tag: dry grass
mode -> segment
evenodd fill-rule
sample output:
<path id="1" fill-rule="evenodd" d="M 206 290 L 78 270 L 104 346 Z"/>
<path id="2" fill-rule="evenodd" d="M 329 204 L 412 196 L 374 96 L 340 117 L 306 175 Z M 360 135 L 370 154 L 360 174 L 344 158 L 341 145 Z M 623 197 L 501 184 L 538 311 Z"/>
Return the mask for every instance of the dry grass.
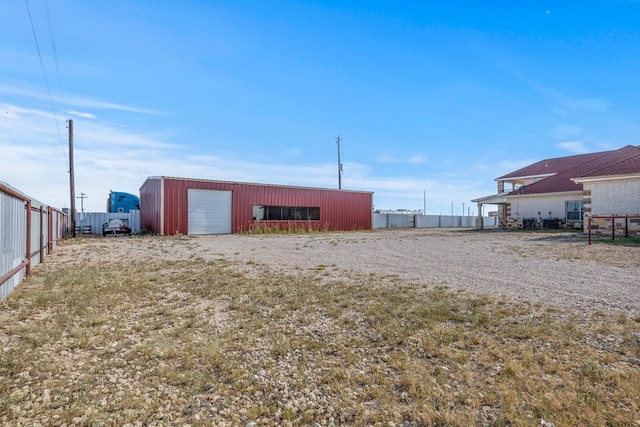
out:
<path id="1" fill-rule="evenodd" d="M 557 425 L 640 425 L 640 319 L 563 312 L 539 305 L 514 303 L 422 284 L 403 283 L 393 276 L 353 275 L 339 279 L 326 273 L 333 267 L 323 265 L 291 275 L 272 272 L 268 265 L 232 263 L 215 254 L 202 254 L 189 238 L 161 239 L 148 238 L 149 263 L 93 262 L 86 251 L 105 251 L 100 241 L 65 246 L 80 262 L 40 269 L 1 306 L 0 351 L 0 422 L 6 425 L 73 425 L 107 426 L 141 422 L 145 425 L 330 425 L 471 425 L 540 425 L 542 419 Z M 194 252 L 189 261 L 156 260 L 152 255 L 180 246 Z"/>

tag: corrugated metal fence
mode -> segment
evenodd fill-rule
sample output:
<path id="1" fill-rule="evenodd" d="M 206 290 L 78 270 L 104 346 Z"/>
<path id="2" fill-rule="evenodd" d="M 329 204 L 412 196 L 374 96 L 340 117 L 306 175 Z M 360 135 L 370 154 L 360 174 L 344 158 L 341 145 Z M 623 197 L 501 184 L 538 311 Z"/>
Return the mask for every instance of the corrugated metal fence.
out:
<path id="1" fill-rule="evenodd" d="M 373 228 L 451 228 L 474 228 L 476 225 L 476 216 L 458 216 L 406 214 L 377 213 L 373 215 Z M 497 217 L 483 217 L 485 228 L 497 226 Z"/>
<path id="2" fill-rule="evenodd" d="M 50 253 L 64 235 L 66 220 L 66 215 L 60 211 L 27 196 L 5 183 L 0 181 L 0 301 L 5 299 L 30 271 L 32 267 L 43 261 L 45 256 Z"/>
<path id="3" fill-rule="evenodd" d="M 102 225 L 106 223 L 111 219 L 127 219 L 132 232 L 133 233 L 140 233 L 140 210 L 132 210 L 127 213 L 104 213 L 100 212 L 84 213 L 76 213 L 76 234 L 102 234 Z"/>

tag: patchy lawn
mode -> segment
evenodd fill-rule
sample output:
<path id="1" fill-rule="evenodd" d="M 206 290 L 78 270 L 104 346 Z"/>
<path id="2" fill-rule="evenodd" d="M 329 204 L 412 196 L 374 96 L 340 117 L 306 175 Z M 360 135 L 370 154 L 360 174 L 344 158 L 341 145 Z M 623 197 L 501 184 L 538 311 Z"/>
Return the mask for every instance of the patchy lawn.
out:
<path id="1" fill-rule="evenodd" d="M 234 261 L 212 252 L 202 253 L 191 238 L 148 238 L 117 241 L 120 246 L 144 244 L 148 259 L 139 263 L 99 256 L 109 247 L 99 239 L 66 243 L 39 268 L 0 307 L 0 422 L 5 425 L 111 426 L 116 425 L 403 425 L 407 426 L 454 425 L 640 425 L 640 318 L 561 311 L 541 304 L 517 303 L 420 283 L 408 283 L 393 275 L 351 273 L 342 277 L 330 273 L 330 264 L 283 274 L 262 263 Z M 188 251 L 188 259 L 171 259 L 175 251 Z"/>

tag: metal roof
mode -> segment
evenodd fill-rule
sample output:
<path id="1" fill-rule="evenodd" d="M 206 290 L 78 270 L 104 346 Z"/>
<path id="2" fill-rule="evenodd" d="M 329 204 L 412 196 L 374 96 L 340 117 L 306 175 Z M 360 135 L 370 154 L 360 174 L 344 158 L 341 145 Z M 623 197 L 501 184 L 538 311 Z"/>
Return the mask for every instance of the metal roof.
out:
<path id="1" fill-rule="evenodd" d="M 317 187 L 301 186 L 282 184 L 272 184 L 248 182 L 205 179 L 197 178 L 178 177 L 167 176 L 149 176 L 145 181 L 140 188 L 144 187 L 147 181 L 164 179 L 167 180 L 188 181 L 217 183 L 222 184 L 232 184 L 281 188 L 287 188 L 304 189 L 315 190 L 338 191 L 347 192 L 366 193 L 373 194 L 373 191 L 340 189 L 335 188 Z"/>
<path id="2" fill-rule="evenodd" d="M 597 176 L 609 174 L 623 174 L 640 172 L 640 146 L 629 145 L 617 150 L 595 153 L 589 155 L 571 156 L 563 158 L 552 159 L 555 168 L 560 169 L 558 173 L 526 186 L 521 187 L 509 193 L 510 195 L 521 194 L 531 194 L 550 193 L 570 191 L 582 191 L 582 183 L 574 182 L 573 179 L 588 176 Z M 541 161 L 522 170 L 539 165 Z M 516 176 L 517 171 L 507 176 Z"/>
<path id="3" fill-rule="evenodd" d="M 640 174 L 640 146 L 632 148 L 636 148 L 637 153 L 613 163 L 575 178 L 599 177 L 621 175 L 635 175 Z"/>
<path id="4" fill-rule="evenodd" d="M 612 152 L 610 151 L 578 155 L 557 158 L 545 159 L 520 169 L 497 178 L 495 180 L 517 179 L 548 176 L 559 173 L 575 167 Z"/>

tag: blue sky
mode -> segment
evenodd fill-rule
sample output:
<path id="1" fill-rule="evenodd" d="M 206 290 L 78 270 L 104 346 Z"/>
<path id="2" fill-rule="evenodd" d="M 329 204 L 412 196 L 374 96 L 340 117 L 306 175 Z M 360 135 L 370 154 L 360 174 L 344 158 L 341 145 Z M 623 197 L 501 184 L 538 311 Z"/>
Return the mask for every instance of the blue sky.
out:
<path id="1" fill-rule="evenodd" d="M 341 135 L 342 188 L 374 192 L 375 209 L 422 209 L 426 198 L 427 214 L 469 213 L 478 209 L 469 200 L 495 193 L 495 178 L 538 160 L 640 144 L 640 25 L 640 1 L 496 1 L 492 2 L 298 1 L 128 1 L 4 0 L 0 14 L 0 180 L 56 208 L 70 206 L 66 119 L 74 119 L 75 194 L 85 193 L 84 208 L 88 211 L 104 211 L 109 190 L 137 193 L 147 176 L 167 176 L 338 188 L 336 135 Z"/>

